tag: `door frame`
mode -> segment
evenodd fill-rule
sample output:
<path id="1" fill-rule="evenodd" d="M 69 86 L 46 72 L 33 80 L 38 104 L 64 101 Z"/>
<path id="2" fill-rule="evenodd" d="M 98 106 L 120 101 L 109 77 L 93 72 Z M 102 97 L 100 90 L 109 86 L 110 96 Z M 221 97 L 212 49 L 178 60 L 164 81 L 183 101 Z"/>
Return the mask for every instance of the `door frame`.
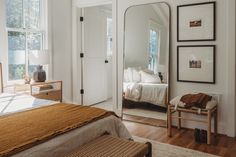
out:
<path id="1" fill-rule="evenodd" d="M 118 3 L 117 0 L 73 0 L 72 5 L 72 72 L 73 70 L 72 77 L 72 81 L 71 83 L 73 88 L 71 89 L 72 91 L 72 99 L 73 103 L 75 103 L 79 104 L 81 101 L 80 95 L 81 83 L 77 81 L 80 79 L 78 68 L 80 63 L 80 51 L 82 50 L 78 49 L 84 44 L 78 44 L 79 42 L 79 36 L 78 34 L 80 30 L 78 28 L 79 12 L 81 12 L 82 8 L 96 6 L 110 4 L 112 4 L 112 24 L 113 28 L 112 29 L 113 43 L 112 68 L 112 76 L 113 76 L 112 80 L 113 88 L 112 97 L 113 111 L 119 116 L 121 116 L 121 112 L 119 112 L 118 105 L 118 71 L 117 58 L 118 58 L 117 49 L 117 6 Z"/>

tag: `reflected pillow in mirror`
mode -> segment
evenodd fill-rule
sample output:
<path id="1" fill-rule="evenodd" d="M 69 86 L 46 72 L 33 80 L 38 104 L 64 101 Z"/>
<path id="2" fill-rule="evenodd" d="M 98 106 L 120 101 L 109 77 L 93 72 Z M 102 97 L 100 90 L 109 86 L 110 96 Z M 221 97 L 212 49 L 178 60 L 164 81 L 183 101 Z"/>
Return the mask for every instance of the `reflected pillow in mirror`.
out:
<path id="1" fill-rule="evenodd" d="M 141 82 L 144 83 L 161 83 L 161 81 L 158 75 L 150 74 L 143 71 L 140 71 L 141 78 Z"/>
<path id="2" fill-rule="evenodd" d="M 141 81 L 141 76 L 139 72 L 136 68 L 128 68 L 124 70 L 124 82 L 136 82 L 136 83 Z"/>
<path id="3" fill-rule="evenodd" d="M 154 71 L 147 69 L 145 69 L 141 71 L 148 73 L 149 74 L 150 74 L 154 75 Z"/>
<path id="4" fill-rule="evenodd" d="M 136 82 L 136 83 L 141 81 L 141 76 L 138 70 L 134 68 L 132 68 L 132 82 Z"/>
<path id="5" fill-rule="evenodd" d="M 128 73 L 128 69 L 125 69 L 124 72 L 124 76 L 123 81 L 126 82 L 130 82 L 129 79 Z"/>

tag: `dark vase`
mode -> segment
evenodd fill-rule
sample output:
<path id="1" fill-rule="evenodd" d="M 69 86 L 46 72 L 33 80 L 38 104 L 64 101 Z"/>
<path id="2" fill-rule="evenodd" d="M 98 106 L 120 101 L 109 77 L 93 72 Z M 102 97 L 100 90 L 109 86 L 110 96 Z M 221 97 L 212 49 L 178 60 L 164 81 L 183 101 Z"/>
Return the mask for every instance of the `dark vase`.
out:
<path id="1" fill-rule="evenodd" d="M 46 78 L 46 73 L 43 69 L 43 66 L 38 66 L 37 69 L 38 70 L 33 73 L 33 78 L 35 82 L 45 82 Z"/>
<path id="2" fill-rule="evenodd" d="M 163 76 L 161 72 L 158 72 L 158 75 L 162 83 L 163 79 Z"/>

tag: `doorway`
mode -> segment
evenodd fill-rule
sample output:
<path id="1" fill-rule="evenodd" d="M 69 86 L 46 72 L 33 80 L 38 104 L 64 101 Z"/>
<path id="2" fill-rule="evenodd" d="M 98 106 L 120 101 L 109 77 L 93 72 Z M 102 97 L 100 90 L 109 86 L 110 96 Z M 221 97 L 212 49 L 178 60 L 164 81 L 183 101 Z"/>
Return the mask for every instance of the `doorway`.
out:
<path id="1" fill-rule="evenodd" d="M 112 110 L 112 5 L 102 5 L 100 6 L 96 6 L 83 8 L 83 36 L 82 36 L 84 51 L 82 62 L 83 62 L 81 73 L 82 84 L 83 90 L 81 94 L 82 98 L 82 103 L 83 105 L 100 107 L 108 110 Z"/>

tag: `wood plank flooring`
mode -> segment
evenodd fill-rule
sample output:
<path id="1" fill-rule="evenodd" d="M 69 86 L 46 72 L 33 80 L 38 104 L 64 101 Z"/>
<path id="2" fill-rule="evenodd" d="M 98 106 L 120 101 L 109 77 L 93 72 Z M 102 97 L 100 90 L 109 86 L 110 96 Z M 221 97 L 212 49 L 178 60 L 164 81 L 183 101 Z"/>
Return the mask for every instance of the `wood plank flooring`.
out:
<path id="1" fill-rule="evenodd" d="M 214 140 L 212 145 L 203 144 L 199 143 L 196 143 L 194 139 L 194 131 L 189 129 L 184 129 L 180 130 L 176 129 L 173 129 L 173 137 L 171 138 L 168 137 L 166 128 L 147 125 L 128 121 L 124 121 L 124 123 L 132 135 L 141 137 L 160 142 L 174 145 L 179 146 L 186 148 L 204 152 L 208 153 L 225 157 L 236 157 L 236 140 L 235 138 L 231 138 L 223 135 L 218 135 L 216 139 Z"/>

